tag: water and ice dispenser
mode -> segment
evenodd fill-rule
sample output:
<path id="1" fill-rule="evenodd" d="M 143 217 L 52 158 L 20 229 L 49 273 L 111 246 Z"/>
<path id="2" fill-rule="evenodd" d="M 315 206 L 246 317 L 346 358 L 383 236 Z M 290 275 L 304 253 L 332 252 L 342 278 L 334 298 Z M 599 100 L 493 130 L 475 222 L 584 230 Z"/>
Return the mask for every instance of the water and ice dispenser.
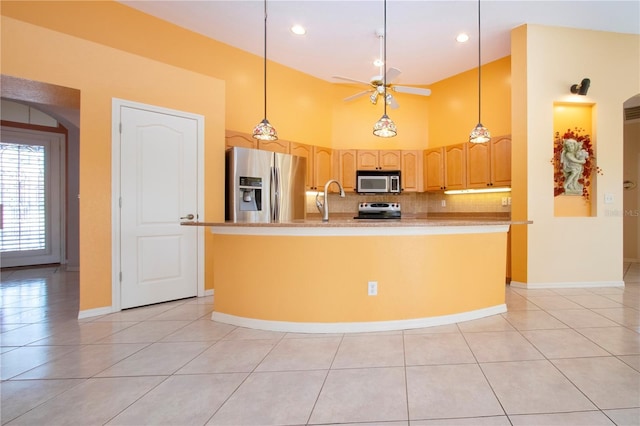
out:
<path id="1" fill-rule="evenodd" d="M 262 188 L 263 182 L 261 177 L 254 177 L 240 176 L 239 179 L 238 192 L 240 193 L 235 195 L 239 197 L 238 206 L 240 211 L 262 211 Z"/>

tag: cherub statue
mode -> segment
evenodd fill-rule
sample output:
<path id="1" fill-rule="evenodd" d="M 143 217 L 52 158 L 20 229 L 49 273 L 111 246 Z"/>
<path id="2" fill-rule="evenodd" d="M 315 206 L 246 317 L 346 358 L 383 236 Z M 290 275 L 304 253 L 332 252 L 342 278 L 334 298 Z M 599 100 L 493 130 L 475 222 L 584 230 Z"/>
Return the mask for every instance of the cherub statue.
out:
<path id="1" fill-rule="evenodd" d="M 561 156 L 562 169 L 565 178 L 564 185 L 565 193 L 569 195 L 582 195 L 583 191 L 583 184 L 579 183 L 579 179 L 582 175 L 584 166 L 588 157 L 588 152 L 583 148 L 581 143 L 574 139 L 565 139 L 563 142 L 563 150 Z"/>

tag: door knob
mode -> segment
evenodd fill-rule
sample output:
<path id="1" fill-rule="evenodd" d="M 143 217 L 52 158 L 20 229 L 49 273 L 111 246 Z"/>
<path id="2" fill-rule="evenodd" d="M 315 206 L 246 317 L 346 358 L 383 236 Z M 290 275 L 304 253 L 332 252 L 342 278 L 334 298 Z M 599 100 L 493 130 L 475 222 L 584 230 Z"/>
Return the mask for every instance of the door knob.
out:
<path id="1" fill-rule="evenodd" d="M 182 219 L 193 220 L 195 216 L 192 214 L 187 214 L 189 215 L 179 218 Z"/>

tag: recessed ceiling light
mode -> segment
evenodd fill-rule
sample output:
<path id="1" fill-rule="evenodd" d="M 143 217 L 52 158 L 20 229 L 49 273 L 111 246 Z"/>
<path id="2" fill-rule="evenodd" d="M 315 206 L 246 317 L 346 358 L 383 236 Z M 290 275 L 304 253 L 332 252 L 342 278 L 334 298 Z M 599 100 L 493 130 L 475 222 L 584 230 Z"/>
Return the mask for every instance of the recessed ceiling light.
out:
<path id="1" fill-rule="evenodd" d="M 460 42 L 461 43 L 467 42 L 469 40 L 469 36 L 465 33 L 461 33 L 456 37 L 456 41 Z"/>
<path id="2" fill-rule="evenodd" d="M 290 28 L 291 32 L 292 32 L 297 35 L 302 35 L 306 34 L 306 29 L 301 25 L 294 25 Z"/>

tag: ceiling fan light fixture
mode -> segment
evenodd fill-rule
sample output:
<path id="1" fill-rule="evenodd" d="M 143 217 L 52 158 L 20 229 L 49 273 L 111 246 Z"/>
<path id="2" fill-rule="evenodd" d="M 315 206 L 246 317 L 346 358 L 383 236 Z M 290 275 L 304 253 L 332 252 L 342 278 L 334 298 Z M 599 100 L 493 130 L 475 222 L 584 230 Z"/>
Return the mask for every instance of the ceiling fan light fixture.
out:
<path id="1" fill-rule="evenodd" d="M 388 117 L 386 113 L 374 124 L 373 134 L 376 136 L 386 138 L 393 137 L 397 135 L 397 129 L 395 123 Z"/>
<path id="2" fill-rule="evenodd" d="M 267 119 L 267 0 L 264 0 L 264 119 L 254 128 L 252 136 L 256 139 L 273 141 L 278 139 L 277 132 Z"/>
<path id="3" fill-rule="evenodd" d="M 370 99 L 371 103 L 375 105 L 377 104 L 378 95 L 377 91 L 375 91 L 371 94 Z"/>

